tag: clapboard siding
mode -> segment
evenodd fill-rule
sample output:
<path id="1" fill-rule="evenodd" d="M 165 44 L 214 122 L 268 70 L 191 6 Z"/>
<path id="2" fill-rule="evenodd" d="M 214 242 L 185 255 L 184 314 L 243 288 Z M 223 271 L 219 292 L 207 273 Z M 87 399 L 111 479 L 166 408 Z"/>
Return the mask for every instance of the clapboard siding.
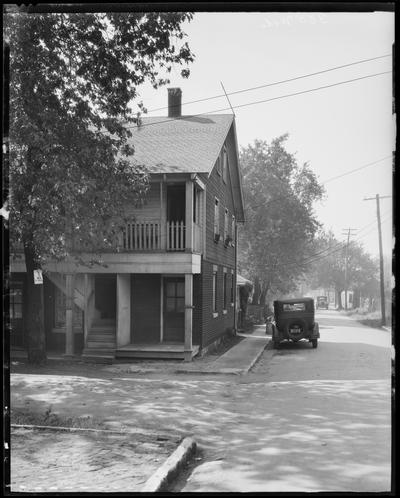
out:
<path id="1" fill-rule="evenodd" d="M 133 202 L 126 207 L 126 212 L 127 216 L 135 217 L 139 220 L 160 220 L 161 216 L 160 195 L 160 182 L 155 182 L 150 184 L 150 187 L 145 196 L 142 203 L 135 205 Z M 164 199 L 165 202 L 165 196 Z"/>

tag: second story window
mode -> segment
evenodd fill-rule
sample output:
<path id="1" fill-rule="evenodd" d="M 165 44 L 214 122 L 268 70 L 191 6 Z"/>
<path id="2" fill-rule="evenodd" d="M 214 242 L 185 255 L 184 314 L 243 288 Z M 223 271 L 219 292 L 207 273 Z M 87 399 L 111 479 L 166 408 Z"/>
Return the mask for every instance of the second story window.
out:
<path id="1" fill-rule="evenodd" d="M 229 215 L 228 210 L 229 209 L 225 208 L 224 217 L 224 232 L 223 234 L 224 240 L 225 243 L 228 237 L 228 225 Z"/>
<path id="2" fill-rule="evenodd" d="M 231 245 L 234 246 L 235 244 L 235 217 L 236 216 L 232 215 L 231 236 L 232 240 Z"/>
<path id="3" fill-rule="evenodd" d="M 214 239 L 218 242 L 220 235 L 220 231 L 219 212 L 219 201 L 216 197 L 215 199 L 214 210 Z"/>

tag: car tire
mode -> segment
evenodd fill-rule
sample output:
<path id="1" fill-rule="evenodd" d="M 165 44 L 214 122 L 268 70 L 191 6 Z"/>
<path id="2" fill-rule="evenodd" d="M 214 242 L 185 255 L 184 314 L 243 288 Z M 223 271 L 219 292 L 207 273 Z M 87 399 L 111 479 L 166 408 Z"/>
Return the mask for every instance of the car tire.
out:
<path id="1" fill-rule="evenodd" d="M 317 348 L 318 344 L 318 339 L 313 339 L 311 340 L 312 346 L 313 348 Z"/>

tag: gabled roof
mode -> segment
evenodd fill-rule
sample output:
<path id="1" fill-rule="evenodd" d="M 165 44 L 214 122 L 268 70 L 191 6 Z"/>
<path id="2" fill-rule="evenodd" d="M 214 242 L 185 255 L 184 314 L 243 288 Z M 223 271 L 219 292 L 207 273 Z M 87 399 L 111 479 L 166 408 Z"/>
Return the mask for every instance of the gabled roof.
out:
<path id="1" fill-rule="evenodd" d="M 142 117 L 142 126 L 131 128 L 132 136 L 128 141 L 135 147 L 134 161 L 147 167 L 150 173 L 210 173 L 215 164 L 216 160 L 231 127 L 233 120 L 233 115 L 218 115 L 184 116 L 178 118 L 156 117 Z"/>

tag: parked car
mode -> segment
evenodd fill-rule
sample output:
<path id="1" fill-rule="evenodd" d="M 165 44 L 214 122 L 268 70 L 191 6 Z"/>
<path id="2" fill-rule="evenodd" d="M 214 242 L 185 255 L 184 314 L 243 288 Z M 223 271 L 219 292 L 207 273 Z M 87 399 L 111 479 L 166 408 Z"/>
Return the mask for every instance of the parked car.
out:
<path id="1" fill-rule="evenodd" d="M 319 309 L 328 309 L 329 304 L 328 303 L 328 297 L 326 296 L 318 296 L 316 302 L 316 308 Z"/>
<path id="2" fill-rule="evenodd" d="M 296 299 L 278 300 L 274 301 L 274 314 L 273 318 L 268 320 L 266 326 L 266 333 L 272 335 L 272 347 L 277 349 L 282 341 L 290 341 L 297 342 L 303 339 L 307 340 L 311 343 L 313 348 L 317 348 L 318 340 L 320 337 L 319 326 L 315 319 L 314 300 L 311 298 L 300 298 Z"/>

